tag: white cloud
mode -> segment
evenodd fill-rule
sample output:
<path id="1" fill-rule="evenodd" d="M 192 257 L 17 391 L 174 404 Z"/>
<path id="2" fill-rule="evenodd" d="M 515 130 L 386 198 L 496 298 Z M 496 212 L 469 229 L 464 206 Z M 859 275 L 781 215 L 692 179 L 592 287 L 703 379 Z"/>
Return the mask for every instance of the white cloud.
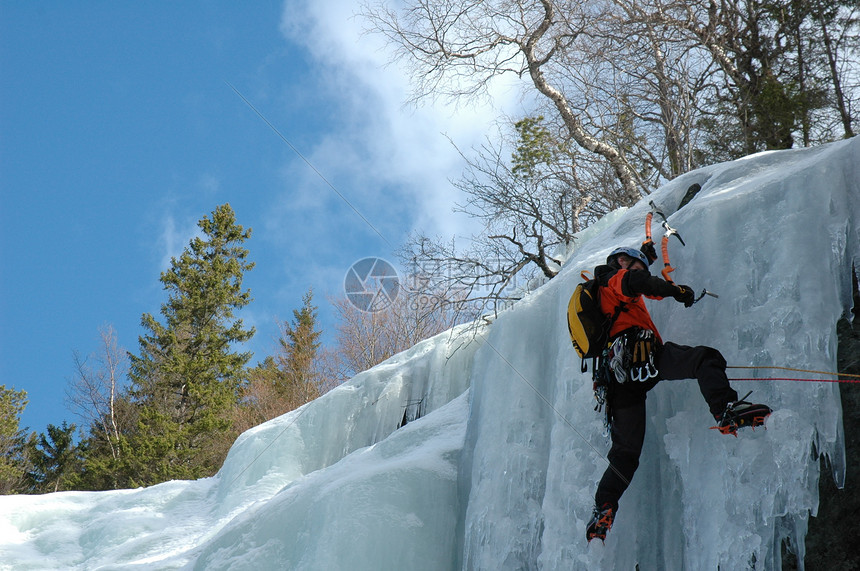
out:
<path id="1" fill-rule="evenodd" d="M 305 47 L 319 65 L 318 69 L 344 109 L 342 122 L 337 130 L 324 134 L 307 158 L 331 179 L 361 181 L 349 188 L 349 193 L 361 193 L 376 210 L 365 215 L 371 220 L 388 218 L 386 208 L 394 192 L 397 200 L 415 205 L 406 229 L 420 229 L 431 235 L 469 234 L 474 223 L 450 211 L 459 196 L 449 181 L 462 173 L 464 164 L 449 138 L 463 150 L 480 145 L 492 130 L 501 109 L 519 115 L 519 96 L 512 82 L 500 82 L 494 89 L 493 104 L 462 106 L 430 104 L 417 108 L 403 106 L 410 92 L 406 74 L 389 62 L 390 51 L 385 50 L 380 38 L 362 33 L 363 22 L 353 0 L 286 0 L 281 29 L 287 39 Z"/>
<path id="2" fill-rule="evenodd" d="M 194 237 L 198 236 L 202 236 L 200 229 L 194 221 L 186 221 L 181 223 L 177 223 L 175 216 L 170 213 L 164 216 L 161 222 L 162 227 L 159 239 L 159 248 L 161 252 L 161 258 L 159 266 L 160 270 L 164 271 L 170 268 L 172 259 L 179 257 Z"/>
<path id="3" fill-rule="evenodd" d="M 274 119 L 277 88 L 267 81 L 267 89 L 251 94 L 250 99 L 269 115 L 278 129 L 338 192 L 334 191 L 297 156 L 285 163 L 279 175 L 283 188 L 273 200 L 255 237 L 258 247 L 282 263 L 271 282 L 264 282 L 264 264 L 249 282 L 260 281 L 257 315 L 246 318 L 260 329 L 257 350 L 265 352 L 269 338 L 276 333 L 273 320 L 290 318 L 289 308 L 299 307 L 302 294 L 312 285 L 324 325 L 335 321 L 325 297 L 343 295 L 343 277 L 351 264 L 364 256 L 380 256 L 396 263 L 393 253 L 411 230 L 420 230 L 432 236 L 458 237 L 458 244 L 474 231 L 475 221 L 451 212 L 455 202 L 463 200 L 449 181 L 461 175 L 465 164 L 449 138 L 465 151 L 484 142 L 487 135 L 495 133 L 498 108 L 513 116 L 521 115 L 518 94 L 510 82 L 493 86 L 496 106 L 428 104 L 417 108 L 404 105 L 410 91 L 406 74 L 388 61 L 390 55 L 378 37 L 363 34 L 355 0 L 285 0 L 280 28 L 292 54 L 313 63 L 301 76 L 286 78 L 282 103 L 293 118 L 304 109 L 309 117 L 334 117 L 325 128 L 301 131 L 303 120 L 282 124 Z M 381 240 L 337 194 L 342 194 L 386 240 Z"/>

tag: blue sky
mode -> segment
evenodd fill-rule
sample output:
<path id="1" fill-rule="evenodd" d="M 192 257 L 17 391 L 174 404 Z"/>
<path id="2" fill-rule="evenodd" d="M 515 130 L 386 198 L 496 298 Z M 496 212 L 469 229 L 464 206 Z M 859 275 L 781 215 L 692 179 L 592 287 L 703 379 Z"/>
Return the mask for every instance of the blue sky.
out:
<path id="1" fill-rule="evenodd" d="M 361 34 L 362 21 L 354 17 L 355 2 L 340 0 L 236 3 L 220 2 L 10 2 L 0 1 L 0 282 L 0 384 L 27 391 L 30 400 L 21 425 L 43 432 L 48 423 L 80 422 L 64 405 L 64 390 L 74 374 L 73 350 L 85 355 L 97 351 L 101 325 L 113 325 L 122 347 L 136 353 L 142 313 L 156 314 L 166 297 L 157 278 L 194 235 L 197 221 L 225 202 L 232 204 L 239 223 L 254 230 L 247 247 L 257 266 L 245 278 L 255 300 L 240 315 L 258 331 L 249 346 L 258 361 L 275 350 L 278 320 L 288 320 L 311 286 L 328 334 L 333 321 L 326 297 L 342 295 L 342 280 L 352 262 L 370 255 L 393 260 L 392 252 L 414 228 L 445 236 L 470 232 L 469 222 L 450 214 L 455 193 L 448 181 L 462 172 L 462 162 L 447 137 L 463 148 L 480 143 L 491 130 L 494 113 L 489 106 L 452 108 L 444 106 L 404 107 L 409 90 L 403 73 L 389 63 L 376 38 Z M 227 83 L 239 90 L 379 231 L 381 238 L 243 102 Z"/>

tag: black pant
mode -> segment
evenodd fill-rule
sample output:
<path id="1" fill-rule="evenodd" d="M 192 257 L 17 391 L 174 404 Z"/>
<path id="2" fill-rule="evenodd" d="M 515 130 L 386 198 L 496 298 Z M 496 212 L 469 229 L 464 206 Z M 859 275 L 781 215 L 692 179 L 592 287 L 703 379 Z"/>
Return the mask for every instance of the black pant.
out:
<path id="1" fill-rule="evenodd" d="M 639 464 L 639 459 L 644 440 L 646 421 L 646 394 L 660 380 L 671 380 L 696 378 L 703 396 L 708 404 L 712 414 L 719 415 L 725 410 L 727 404 L 737 400 L 737 394 L 731 387 L 725 374 L 726 362 L 722 355 L 715 349 L 703 346 L 691 347 L 668 342 L 662 348 L 657 358 L 658 377 L 648 382 L 629 382 L 620 384 L 613 380 L 609 390 L 609 398 L 612 445 L 607 457 L 610 463 L 598 486 L 595 499 L 598 508 L 608 502 L 616 511 L 621 496 L 628 486 Z"/>

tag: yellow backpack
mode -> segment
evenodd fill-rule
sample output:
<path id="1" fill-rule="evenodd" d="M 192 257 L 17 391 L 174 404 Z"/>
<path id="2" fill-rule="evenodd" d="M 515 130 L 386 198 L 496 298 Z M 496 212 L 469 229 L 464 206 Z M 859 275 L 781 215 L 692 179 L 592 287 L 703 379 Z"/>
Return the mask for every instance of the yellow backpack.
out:
<path id="1" fill-rule="evenodd" d="M 567 314 L 569 332 L 574 348 L 582 360 L 582 371 L 586 371 L 585 359 L 599 357 L 606 346 L 611 328 L 620 313 L 625 310 L 623 302 L 611 317 L 603 313 L 600 306 L 600 286 L 597 280 L 589 277 L 584 271 L 581 276 L 585 281 L 577 285 L 569 301 Z"/>

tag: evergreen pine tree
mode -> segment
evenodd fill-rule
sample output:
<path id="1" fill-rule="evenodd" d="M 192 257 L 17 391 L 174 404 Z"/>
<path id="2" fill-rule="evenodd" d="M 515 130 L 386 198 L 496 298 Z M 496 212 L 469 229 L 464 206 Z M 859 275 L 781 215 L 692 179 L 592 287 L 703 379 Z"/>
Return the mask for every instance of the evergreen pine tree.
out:
<path id="1" fill-rule="evenodd" d="M 171 479 L 197 478 L 212 475 L 219 467 L 231 442 L 225 442 L 230 432 L 230 412 L 235 408 L 250 352 L 236 352 L 235 345 L 249 340 L 254 335 L 254 328 L 245 329 L 242 320 L 234 317 L 234 312 L 251 302 L 250 291 L 242 288 L 244 272 L 254 268 L 243 245 L 252 232 L 238 225 L 231 207 L 226 203 L 198 222 L 204 236 L 194 238 L 178 260 L 172 259 L 171 268 L 160 276 L 170 298 L 161 308 L 162 323 L 149 314 L 142 316 L 142 324 L 147 333 L 139 338 L 140 356 L 131 356 L 132 397 L 139 409 L 136 431 L 123 441 L 122 465 L 133 485 L 148 485 Z"/>
<path id="2" fill-rule="evenodd" d="M 27 404 L 27 393 L 23 391 L 17 391 L 13 388 L 9 389 L 4 385 L 0 385 L 0 494 L 16 493 L 22 490 L 27 464 L 24 452 L 26 439 L 26 430 L 19 427 L 20 417 Z"/>
<path id="3" fill-rule="evenodd" d="M 29 473 L 30 486 L 32 491 L 38 493 L 46 493 L 76 489 L 76 480 L 81 468 L 82 461 L 79 447 L 74 442 L 75 424 L 68 425 L 65 420 L 60 427 L 48 423 L 47 434 L 42 433 L 37 437 L 33 435 L 27 445 L 29 455 L 33 468 Z"/>
<path id="4" fill-rule="evenodd" d="M 317 314 L 317 307 L 312 304 L 313 293 L 310 289 L 303 297 L 303 304 L 300 310 L 293 310 L 293 323 L 284 323 L 284 334 L 280 341 L 282 348 L 280 359 L 284 373 L 278 392 L 295 408 L 318 397 L 320 393 L 316 363 L 321 343 L 319 339 L 321 332 L 316 330 Z"/>
<path id="5" fill-rule="evenodd" d="M 248 370 L 248 381 L 242 392 L 242 401 L 234 416 L 234 430 L 241 432 L 296 408 L 316 398 L 321 394 L 320 351 L 320 332 L 316 330 L 316 307 L 312 305 L 312 291 L 303 296 L 303 307 L 299 310 L 293 310 L 293 323 L 282 323 L 282 336 L 280 340 L 280 350 L 276 356 L 268 356 L 259 364 Z"/>

